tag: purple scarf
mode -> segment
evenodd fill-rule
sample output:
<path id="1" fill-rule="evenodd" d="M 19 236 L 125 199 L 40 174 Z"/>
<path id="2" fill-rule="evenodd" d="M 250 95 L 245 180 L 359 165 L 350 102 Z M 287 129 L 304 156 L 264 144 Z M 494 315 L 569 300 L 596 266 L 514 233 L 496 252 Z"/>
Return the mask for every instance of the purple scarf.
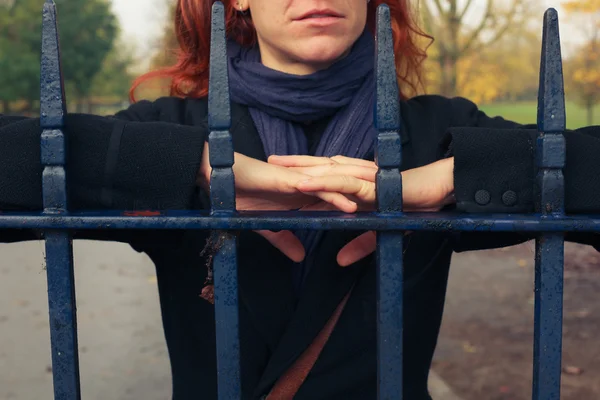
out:
<path id="1" fill-rule="evenodd" d="M 333 116 L 317 145 L 316 156 L 328 156 L 343 155 L 355 158 L 363 158 L 372 151 L 376 134 L 373 118 L 375 85 L 374 76 L 374 37 L 367 29 L 353 46 L 349 55 L 327 69 L 305 76 L 291 75 L 265 67 L 260 61 L 259 47 L 243 48 L 233 41 L 228 42 L 230 92 L 232 101 L 248 107 L 262 142 L 266 155 L 308 155 L 307 140 L 299 123 Z M 309 258 L 319 242 L 322 232 L 299 231 L 295 233 L 305 246 L 307 256 L 294 273 L 296 288 L 300 288 L 309 270 Z"/>

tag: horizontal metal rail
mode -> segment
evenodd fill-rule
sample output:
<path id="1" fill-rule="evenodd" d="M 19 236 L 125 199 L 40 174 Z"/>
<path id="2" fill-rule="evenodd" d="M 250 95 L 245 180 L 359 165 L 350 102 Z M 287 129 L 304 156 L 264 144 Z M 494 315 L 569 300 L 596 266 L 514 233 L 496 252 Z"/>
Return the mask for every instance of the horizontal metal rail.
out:
<path id="1" fill-rule="evenodd" d="M 201 211 L 140 212 L 140 214 L 156 214 L 145 216 L 126 216 L 137 212 L 123 212 L 112 211 L 93 213 L 72 213 L 55 216 L 38 213 L 0 213 L 0 228 L 35 229 L 173 229 L 265 230 L 305 229 L 310 230 L 367 230 L 390 231 L 414 231 L 535 232 L 600 232 L 600 216 L 546 216 L 521 214 L 505 215 L 497 214 L 415 213 L 373 213 L 343 214 L 336 212 L 306 212 L 301 214 L 286 212 L 236 212 L 222 215 Z"/>

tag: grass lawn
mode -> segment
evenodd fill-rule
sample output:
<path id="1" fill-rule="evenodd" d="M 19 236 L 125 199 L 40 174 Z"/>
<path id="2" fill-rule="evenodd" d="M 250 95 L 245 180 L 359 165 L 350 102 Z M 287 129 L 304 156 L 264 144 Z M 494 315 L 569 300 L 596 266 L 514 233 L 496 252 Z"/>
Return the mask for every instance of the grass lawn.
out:
<path id="1" fill-rule="evenodd" d="M 537 119 L 537 102 L 520 102 L 516 103 L 501 103 L 479 106 L 488 116 L 501 116 L 509 120 L 527 124 L 536 123 Z M 567 127 L 570 129 L 576 129 L 587 125 L 587 118 L 585 109 L 573 103 L 567 103 Z M 594 119 L 594 125 L 600 124 L 600 106 L 595 108 Z"/>

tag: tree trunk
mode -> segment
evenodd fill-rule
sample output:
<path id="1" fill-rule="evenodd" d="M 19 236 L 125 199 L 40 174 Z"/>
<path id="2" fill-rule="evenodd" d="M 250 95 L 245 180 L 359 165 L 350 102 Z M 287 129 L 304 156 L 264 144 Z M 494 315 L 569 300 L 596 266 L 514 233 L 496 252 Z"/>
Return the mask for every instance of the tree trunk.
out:
<path id="1" fill-rule="evenodd" d="M 442 75 L 441 94 L 448 97 L 455 97 L 458 93 L 458 62 L 463 55 L 460 50 L 460 35 L 461 21 L 458 16 L 457 1 L 451 2 L 450 16 L 447 22 L 446 33 L 446 37 L 447 43 L 441 51 L 440 55 Z"/>
<path id="2" fill-rule="evenodd" d="M 8 100 L 3 100 L 2 103 L 2 113 L 6 115 L 9 115 L 10 113 L 10 104 Z"/>
<path id="3" fill-rule="evenodd" d="M 440 60 L 441 75 L 440 94 L 447 97 L 453 97 L 457 95 L 458 87 L 458 73 L 457 66 L 458 60 L 450 54 L 446 54 L 441 57 Z"/>
<path id="4" fill-rule="evenodd" d="M 458 58 L 454 57 L 451 57 L 450 62 L 448 67 L 450 70 L 449 74 L 450 76 L 448 96 L 455 97 L 458 93 Z"/>

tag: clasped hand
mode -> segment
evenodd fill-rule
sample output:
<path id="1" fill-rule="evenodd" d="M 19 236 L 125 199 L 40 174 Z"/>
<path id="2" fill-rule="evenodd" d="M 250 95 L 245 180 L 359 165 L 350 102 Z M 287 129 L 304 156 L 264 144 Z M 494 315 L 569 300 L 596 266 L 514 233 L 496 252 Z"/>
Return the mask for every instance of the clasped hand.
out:
<path id="1" fill-rule="evenodd" d="M 376 209 L 375 179 L 378 167 L 373 162 L 340 156 L 332 157 L 292 156 L 270 156 L 268 163 L 236 153 L 234 167 L 237 210 L 272 211 L 297 210 L 304 211 L 338 210 L 348 213 L 360 211 L 372 211 Z M 454 202 L 453 158 L 449 158 L 421 167 L 402 172 L 403 190 L 403 206 L 405 212 L 415 212 L 438 211 L 446 205 Z M 343 247 L 337 255 L 337 261 L 342 266 L 347 266 L 369 255 L 375 250 L 376 242 L 375 233 L 371 231 L 363 234 Z M 304 247 L 294 234 L 288 231 L 256 231 L 293 261 L 298 262 L 302 261 L 305 255 Z M 208 146 L 205 145 L 198 180 L 199 185 L 208 191 L 211 171 Z"/>

